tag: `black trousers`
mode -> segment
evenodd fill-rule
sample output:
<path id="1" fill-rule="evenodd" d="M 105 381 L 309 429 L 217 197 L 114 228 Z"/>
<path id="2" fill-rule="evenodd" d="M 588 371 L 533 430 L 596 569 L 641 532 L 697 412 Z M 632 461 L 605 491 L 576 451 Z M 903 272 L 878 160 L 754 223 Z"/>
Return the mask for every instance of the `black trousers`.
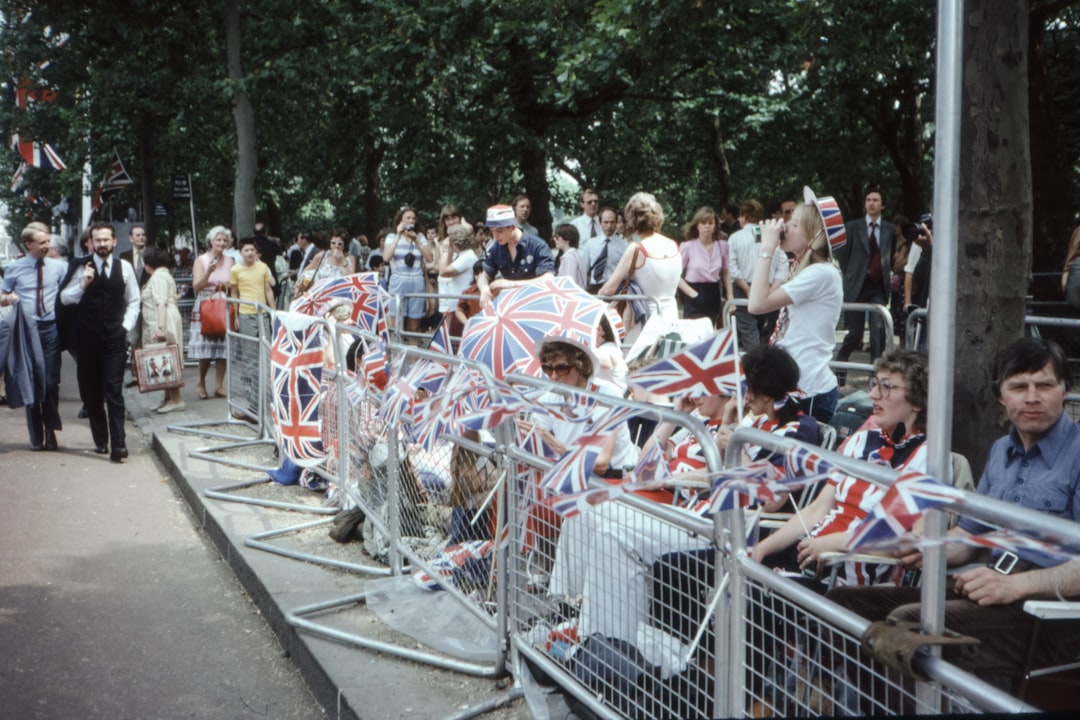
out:
<path id="1" fill-rule="evenodd" d="M 125 333 L 121 325 L 118 330 L 111 330 L 101 336 L 89 336 L 85 333 L 79 334 L 77 376 L 81 400 L 86 408 L 94 443 L 99 447 L 111 443 L 113 450 L 126 447 L 125 425 L 125 408 L 122 390 L 127 350 Z"/>

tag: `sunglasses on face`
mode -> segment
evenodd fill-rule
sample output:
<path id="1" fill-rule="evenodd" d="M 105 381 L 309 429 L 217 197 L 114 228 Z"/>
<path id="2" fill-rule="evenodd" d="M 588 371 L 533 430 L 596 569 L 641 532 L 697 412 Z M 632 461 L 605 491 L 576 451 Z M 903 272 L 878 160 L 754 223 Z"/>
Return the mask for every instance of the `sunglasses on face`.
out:
<path id="1" fill-rule="evenodd" d="M 550 376 L 557 375 L 564 375 L 574 368 L 574 366 L 566 363 L 561 363 L 557 364 L 541 364 L 541 369 L 545 374 Z"/>

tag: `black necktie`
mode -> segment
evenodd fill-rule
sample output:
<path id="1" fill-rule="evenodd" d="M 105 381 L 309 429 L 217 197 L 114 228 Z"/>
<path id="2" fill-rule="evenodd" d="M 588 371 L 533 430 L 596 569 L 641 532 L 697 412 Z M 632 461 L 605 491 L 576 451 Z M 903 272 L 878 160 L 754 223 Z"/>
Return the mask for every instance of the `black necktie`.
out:
<path id="1" fill-rule="evenodd" d="M 872 282 L 880 284 L 882 280 L 882 273 L 880 249 L 878 245 L 876 230 L 878 225 L 877 222 L 871 222 L 870 227 L 869 244 L 870 256 L 868 274 Z"/>
<path id="2" fill-rule="evenodd" d="M 36 263 L 37 289 L 36 287 L 36 311 L 39 319 L 43 319 L 46 313 L 43 290 L 43 259 L 38 259 Z"/>
<path id="3" fill-rule="evenodd" d="M 593 283 L 598 283 L 602 282 L 605 273 L 608 253 L 608 245 L 611 238 L 605 238 L 602 247 L 601 251 L 591 268 L 591 275 Z"/>
<path id="4" fill-rule="evenodd" d="M 596 237 L 598 233 L 597 232 L 597 226 L 596 219 L 593 217 L 590 221 L 590 238 Z"/>

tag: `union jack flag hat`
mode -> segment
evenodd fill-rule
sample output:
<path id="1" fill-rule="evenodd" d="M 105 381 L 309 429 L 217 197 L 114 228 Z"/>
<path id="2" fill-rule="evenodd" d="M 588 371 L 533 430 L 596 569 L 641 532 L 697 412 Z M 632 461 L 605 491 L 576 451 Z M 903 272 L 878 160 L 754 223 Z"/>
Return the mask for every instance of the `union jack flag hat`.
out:
<path id="1" fill-rule="evenodd" d="M 838 205 L 834 198 L 830 196 L 817 197 L 812 189 L 808 186 L 804 186 L 804 203 L 815 205 L 822 219 L 830 249 L 830 257 L 839 249 L 845 245 L 847 241 L 844 221 Z"/>

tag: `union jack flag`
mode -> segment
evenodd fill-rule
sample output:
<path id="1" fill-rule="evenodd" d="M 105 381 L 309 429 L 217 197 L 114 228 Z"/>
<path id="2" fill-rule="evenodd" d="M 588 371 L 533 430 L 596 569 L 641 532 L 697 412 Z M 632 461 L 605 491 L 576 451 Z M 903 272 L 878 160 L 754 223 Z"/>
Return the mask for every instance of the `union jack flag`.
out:
<path id="1" fill-rule="evenodd" d="M 692 395 L 734 395 L 743 379 L 732 330 L 725 330 L 706 341 L 663 359 L 631 374 L 629 378 L 630 383 L 653 393 L 670 395 L 686 393 Z"/>
<path id="2" fill-rule="evenodd" d="M 118 152 L 114 147 L 115 158 L 105 176 L 100 183 L 92 206 L 95 210 L 101 207 L 103 196 L 107 193 L 117 190 L 125 186 L 135 185 L 134 181 L 124 167 Z"/>
<path id="3" fill-rule="evenodd" d="M 431 338 L 428 347 L 429 350 L 449 355 L 453 355 L 453 348 L 450 330 L 450 315 L 448 313 L 439 324 Z"/>
<path id="4" fill-rule="evenodd" d="M 609 487 L 588 489 L 583 491 L 560 496 L 545 501 L 552 509 L 565 519 L 578 515 L 590 508 L 618 498 L 630 491 L 630 487 L 623 485 L 614 485 Z"/>
<path id="5" fill-rule="evenodd" d="M 28 166 L 25 161 L 20 161 L 20 162 L 13 175 L 11 185 L 11 192 L 17 192 L 21 186 Z"/>
<path id="6" fill-rule="evenodd" d="M 846 545 L 851 551 L 863 551 L 891 545 L 895 542 L 906 542 L 905 535 L 924 514 L 931 509 L 950 506 L 963 497 L 963 492 L 917 471 L 912 471 L 903 474 L 890 486 L 881 500 L 860 523 Z"/>
<path id="7" fill-rule="evenodd" d="M 289 311 L 322 317 L 332 306 L 343 300 L 353 304 L 352 320 L 357 326 L 382 338 L 386 338 L 387 332 L 385 313 L 389 298 L 386 292 L 378 283 L 378 274 L 374 272 L 364 272 L 337 278 L 329 278 L 318 281 L 304 294 L 293 300 Z"/>
<path id="8" fill-rule="evenodd" d="M 320 432 L 319 407 L 322 399 L 321 386 L 324 359 L 322 329 L 313 317 L 287 312 L 274 313 L 274 339 L 271 349 L 272 397 L 272 419 L 282 450 L 299 466 L 317 465 L 326 455 Z"/>
<path id="9" fill-rule="evenodd" d="M 377 340 L 370 344 L 364 354 L 362 365 L 362 371 L 367 383 L 379 390 L 385 389 L 388 381 L 388 360 L 382 340 Z"/>
<path id="10" fill-rule="evenodd" d="M 435 576 L 425 572 L 420 572 L 415 577 L 416 582 L 422 587 L 429 590 L 441 590 L 443 585 L 436 577 L 456 585 L 465 583 L 473 585 L 486 585 L 495 543 L 490 540 L 476 540 L 448 546 L 434 556 L 430 564 Z"/>
<path id="11" fill-rule="evenodd" d="M 713 513 L 735 509 L 757 501 L 768 502 L 778 499 L 777 494 L 787 492 L 789 488 L 781 482 L 784 476 L 783 471 L 764 459 L 745 466 L 727 469 L 721 472 L 713 483 L 709 501 L 709 512 Z M 748 500 L 740 502 L 738 498 L 739 494 L 745 496 Z"/>
<path id="12" fill-rule="evenodd" d="M 588 485 L 588 479 L 592 474 L 603 445 L 612 431 L 619 425 L 625 422 L 637 411 L 632 408 L 624 407 L 617 407 L 612 409 L 595 423 L 591 431 L 579 437 L 555 464 L 545 474 L 541 483 L 541 488 L 551 495 L 560 495 L 585 491 Z"/>
<path id="13" fill-rule="evenodd" d="M 463 333 L 460 348 L 460 356 L 484 363 L 500 380 L 514 372 L 535 376 L 540 376 L 540 365 L 535 353 L 535 344 L 546 336 L 560 335 L 574 340 L 587 347 L 593 347 L 596 341 L 597 329 L 606 309 L 606 304 L 587 294 L 567 278 L 553 278 L 502 292 L 484 310 L 470 318 Z"/>
<path id="14" fill-rule="evenodd" d="M 1003 529 L 987 533 L 961 538 L 962 543 L 977 547 L 984 547 L 1013 553 L 1042 567 L 1054 566 L 1080 555 L 1080 548 L 1063 547 L 1016 531 Z"/>
<path id="15" fill-rule="evenodd" d="M 51 145 L 30 140 L 16 132 L 11 136 L 11 146 L 28 165 L 37 168 L 60 170 L 67 169 L 65 165 Z"/>
<path id="16" fill-rule="evenodd" d="M 659 486 L 665 484 L 672 474 L 670 467 L 664 456 L 661 443 L 656 442 L 645 452 L 641 453 L 637 464 L 629 476 L 632 483 L 636 486 Z"/>

